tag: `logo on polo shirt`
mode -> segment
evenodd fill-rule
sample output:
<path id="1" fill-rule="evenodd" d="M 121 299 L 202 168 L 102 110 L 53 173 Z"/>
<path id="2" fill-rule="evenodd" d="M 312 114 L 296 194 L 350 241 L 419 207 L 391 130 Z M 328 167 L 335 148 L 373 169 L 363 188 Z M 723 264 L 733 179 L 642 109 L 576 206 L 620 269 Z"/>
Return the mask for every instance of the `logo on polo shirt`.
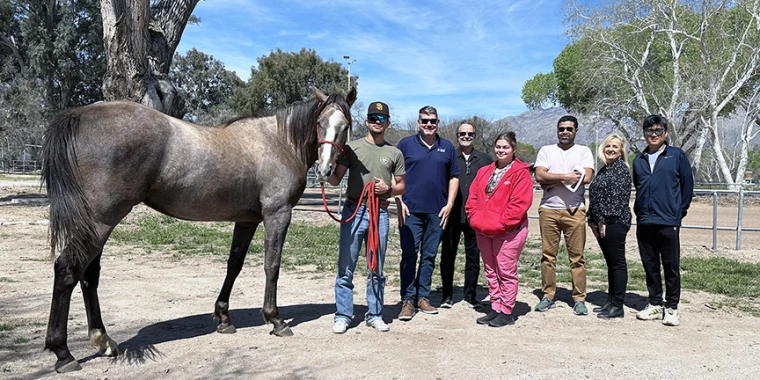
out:
<path id="1" fill-rule="evenodd" d="M 446 149 L 444 148 L 437 148 L 437 152 L 445 153 L 446 151 Z"/>
<path id="2" fill-rule="evenodd" d="M 381 157 L 380 160 L 381 164 L 385 167 L 390 167 L 391 164 L 391 160 L 389 158 L 385 157 Z"/>

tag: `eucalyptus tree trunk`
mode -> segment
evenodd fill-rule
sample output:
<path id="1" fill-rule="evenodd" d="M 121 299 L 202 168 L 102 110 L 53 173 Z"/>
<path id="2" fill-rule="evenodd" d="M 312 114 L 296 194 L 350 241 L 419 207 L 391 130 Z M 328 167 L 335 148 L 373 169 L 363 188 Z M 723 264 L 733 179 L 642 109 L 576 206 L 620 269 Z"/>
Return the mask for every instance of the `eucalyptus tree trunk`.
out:
<path id="1" fill-rule="evenodd" d="M 143 104 L 180 119 L 185 113 L 183 103 L 175 88 L 168 80 L 171 61 L 182 34 L 195 6 L 199 0 L 158 0 L 151 6 L 151 0 L 101 0 L 105 52 L 107 60 L 107 71 L 103 83 L 103 95 L 106 100 L 129 100 Z"/>

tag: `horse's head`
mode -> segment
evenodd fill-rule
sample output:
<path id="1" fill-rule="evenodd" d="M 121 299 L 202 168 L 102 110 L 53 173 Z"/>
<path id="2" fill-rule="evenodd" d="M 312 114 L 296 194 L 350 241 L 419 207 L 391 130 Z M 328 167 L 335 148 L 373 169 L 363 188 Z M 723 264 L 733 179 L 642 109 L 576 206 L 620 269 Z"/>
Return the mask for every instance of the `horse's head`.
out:
<path id="1" fill-rule="evenodd" d="M 335 167 L 335 162 L 343 151 L 345 145 L 348 139 L 348 134 L 351 124 L 351 119 L 350 108 L 356 99 L 356 92 L 355 87 L 351 89 L 344 99 L 341 95 L 332 95 L 328 96 L 315 87 L 312 87 L 313 93 L 320 103 L 317 119 L 318 126 L 317 130 L 319 142 L 318 157 L 316 162 L 317 166 L 317 180 L 322 182 L 326 181 L 331 175 Z"/>

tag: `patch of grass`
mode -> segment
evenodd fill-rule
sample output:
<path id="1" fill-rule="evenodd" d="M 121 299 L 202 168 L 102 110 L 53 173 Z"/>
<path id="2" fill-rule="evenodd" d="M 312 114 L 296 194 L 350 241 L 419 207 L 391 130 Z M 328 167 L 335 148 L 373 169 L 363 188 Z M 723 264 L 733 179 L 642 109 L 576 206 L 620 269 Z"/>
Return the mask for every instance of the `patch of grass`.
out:
<path id="1" fill-rule="evenodd" d="M 16 326 L 5 323 L 1 323 L 3 324 L 0 324 L 0 331 L 11 331 L 15 329 L 16 327 Z"/>
<path id="2" fill-rule="evenodd" d="M 726 295 L 732 297 L 742 297 L 757 296 L 760 292 L 760 264 L 745 263 L 721 257 L 713 257 L 709 258 L 681 258 L 682 282 L 682 288 L 699 290 L 711 293 Z"/>
<path id="3" fill-rule="evenodd" d="M 134 222 L 121 224 L 111 233 L 111 240 L 117 242 L 136 245 L 148 249 L 154 249 L 158 246 L 166 246 L 176 252 L 175 257 L 180 257 L 186 255 L 228 255 L 232 233 L 228 231 L 223 231 L 214 225 L 202 226 L 161 215 L 156 216 L 151 215 L 142 217 Z"/>
<path id="4" fill-rule="evenodd" d="M 747 313 L 756 317 L 760 317 L 760 305 L 753 303 L 746 301 L 748 300 L 732 298 L 731 299 L 727 299 L 717 302 L 715 306 L 719 308 L 730 308 L 738 310 L 742 312 Z"/>
<path id="5" fill-rule="evenodd" d="M 29 338 L 23 337 L 17 337 L 13 339 L 13 344 L 22 344 L 27 343 L 31 340 Z"/>
<path id="6" fill-rule="evenodd" d="M 0 282 L 9 283 L 13 283 L 17 282 L 17 281 L 7 277 L 0 277 Z"/>

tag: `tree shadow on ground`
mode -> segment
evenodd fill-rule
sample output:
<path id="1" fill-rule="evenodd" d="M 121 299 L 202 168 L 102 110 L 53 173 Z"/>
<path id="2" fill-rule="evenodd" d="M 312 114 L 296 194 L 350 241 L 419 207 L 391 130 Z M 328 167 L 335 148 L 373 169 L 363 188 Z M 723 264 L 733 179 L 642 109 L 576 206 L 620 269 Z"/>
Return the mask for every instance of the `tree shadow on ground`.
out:
<path id="1" fill-rule="evenodd" d="M 164 355 L 154 346 L 162 343 L 193 338 L 204 335 L 216 333 L 217 322 L 213 320 L 212 313 L 204 313 L 156 323 L 140 329 L 137 334 L 119 345 L 122 354 L 113 360 L 130 364 L 143 363 L 147 360 L 154 360 Z M 308 304 L 285 306 L 279 307 L 280 316 L 284 318 L 293 318 L 288 323 L 291 328 L 335 312 L 335 304 Z M 262 326 L 265 324 L 260 307 L 247 309 L 234 309 L 229 312 L 232 323 L 237 329 Z M 93 355 L 79 360 L 85 362 L 98 357 L 98 355 Z"/>

